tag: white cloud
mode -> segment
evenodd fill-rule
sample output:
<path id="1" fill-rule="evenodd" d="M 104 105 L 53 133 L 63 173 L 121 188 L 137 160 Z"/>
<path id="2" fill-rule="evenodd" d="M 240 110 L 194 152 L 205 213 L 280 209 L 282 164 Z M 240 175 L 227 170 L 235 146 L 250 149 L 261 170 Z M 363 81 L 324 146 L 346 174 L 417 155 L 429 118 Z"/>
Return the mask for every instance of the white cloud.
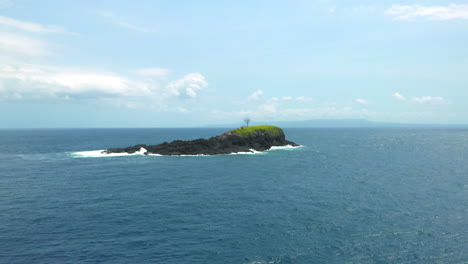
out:
<path id="1" fill-rule="evenodd" d="M 24 21 L 19 20 L 11 18 L 4 16 L 0 16 L 0 25 L 11 27 L 22 30 L 35 33 L 64 33 L 65 31 L 62 27 L 54 25 L 46 25 Z"/>
<path id="2" fill-rule="evenodd" d="M 263 95 L 263 91 L 259 89 L 259 90 L 256 91 L 248 97 L 248 100 L 256 100 L 260 99 Z"/>
<path id="3" fill-rule="evenodd" d="M 420 17 L 426 18 L 432 20 L 438 20 L 461 19 L 468 19 L 468 5 L 464 4 L 450 4 L 446 6 L 432 6 L 410 5 L 394 5 L 387 9 L 385 13 L 394 17 L 399 20 L 408 20 Z"/>
<path id="4" fill-rule="evenodd" d="M 0 32 L 0 51 L 6 52 L 2 55 L 13 53 L 17 55 L 34 56 L 40 56 L 49 55 L 52 53 L 47 50 L 49 43 L 43 40 L 37 38 L 33 38 L 11 33 Z"/>
<path id="5" fill-rule="evenodd" d="M 360 104 L 366 105 L 369 104 L 369 101 L 368 101 L 364 99 L 359 98 L 355 99 L 355 103 L 356 102 Z"/>
<path id="6" fill-rule="evenodd" d="M 197 96 L 197 92 L 208 85 L 204 76 L 199 73 L 191 73 L 178 80 L 172 81 L 163 89 L 158 82 L 133 80 L 123 76 L 110 72 L 102 72 L 83 69 L 60 67 L 55 67 L 44 65 L 23 64 L 13 65 L 10 64 L 0 65 L 0 99 L 40 99 L 44 98 L 73 99 L 112 99 L 122 105 L 134 107 L 138 105 L 138 101 L 134 103 L 128 100 L 132 98 L 139 98 L 139 100 L 149 100 L 163 102 L 175 97 L 193 97 Z M 181 107 L 177 112 L 183 112 Z"/>
<path id="7" fill-rule="evenodd" d="M 296 97 L 295 100 L 299 102 L 305 103 L 310 102 L 312 102 L 314 99 L 310 97 L 300 96 L 298 97 Z"/>
<path id="8" fill-rule="evenodd" d="M 141 68 L 134 71 L 134 72 L 142 76 L 150 78 L 163 79 L 165 79 L 169 74 L 171 71 L 170 69 L 164 68 Z"/>
<path id="9" fill-rule="evenodd" d="M 119 26 L 132 30 L 141 32 L 146 33 L 152 32 L 151 31 L 151 30 L 145 27 L 139 26 L 129 22 L 127 18 L 120 16 L 108 11 L 104 11 L 100 10 L 102 11 L 96 11 L 95 13 L 107 19 L 112 23 Z"/>
<path id="10" fill-rule="evenodd" d="M 205 81 L 205 77 L 199 73 L 191 73 L 186 75 L 182 78 L 171 82 L 166 86 L 166 92 L 173 96 L 184 97 L 192 97 L 192 98 L 197 96 L 197 92 L 204 88 L 209 84 Z"/>
<path id="11" fill-rule="evenodd" d="M 142 94 L 135 93 L 134 89 L 131 89 L 128 80 L 120 76 L 110 73 L 93 73 L 85 72 L 83 73 L 61 73 L 54 76 L 52 80 L 57 84 L 68 88 L 70 92 L 75 93 L 85 92 L 89 90 L 100 91 L 106 94 L 132 95 L 144 95 L 150 92 L 144 89 L 139 91 Z"/>
<path id="12" fill-rule="evenodd" d="M 399 93 L 397 92 L 395 93 L 391 96 L 395 99 L 402 101 L 406 100 L 406 97 L 405 97 Z"/>
<path id="13" fill-rule="evenodd" d="M 442 97 L 424 96 L 420 97 L 414 97 L 412 100 L 415 102 L 423 104 L 426 103 L 444 103 L 445 101 L 446 100 Z"/>
<path id="14" fill-rule="evenodd" d="M 280 99 L 287 101 L 291 100 L 294 98 L 291 96 L 284 96 Z"/>
<path id="15" fill-rule="evenodd" d="M 0 97 L 9 99 L 38 98 L 50 97 L 55 98 L 74 98 L 83 97 L 102 98 L 119 96 L 140 97 L 154 94 L 149 85 L 129 80 L 113 73 L 94 72 L 90 71 L 70 69 L 66 69 L 41 65 L 4 65 L 0 67 Z"/>

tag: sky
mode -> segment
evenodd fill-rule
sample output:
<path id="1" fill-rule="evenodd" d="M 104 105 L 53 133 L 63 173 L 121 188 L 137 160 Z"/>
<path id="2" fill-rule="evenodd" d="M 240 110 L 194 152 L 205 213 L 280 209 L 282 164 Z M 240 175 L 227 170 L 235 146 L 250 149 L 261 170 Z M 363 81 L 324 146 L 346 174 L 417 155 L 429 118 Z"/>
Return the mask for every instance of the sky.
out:
<path id="1" fill-rule="evenodd" d="M 184 127 L 241 123 L 246 116 L 255 122 L 322 119 L 355 119 L 408 123 L 468 124 L 468 1 L 395 0 L 369 1 L 334 0 L 234 1 L 134 1 L 0 0 L 0 128 L 163 127 Z"/>

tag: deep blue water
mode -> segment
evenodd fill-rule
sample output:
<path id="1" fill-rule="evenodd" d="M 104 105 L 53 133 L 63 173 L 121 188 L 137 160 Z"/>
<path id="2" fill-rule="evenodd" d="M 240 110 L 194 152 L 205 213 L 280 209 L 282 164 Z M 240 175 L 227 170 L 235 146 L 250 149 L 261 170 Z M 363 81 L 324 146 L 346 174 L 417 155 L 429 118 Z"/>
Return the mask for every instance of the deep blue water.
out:
<path id="1" fill-rule="evenodd" d="M 63 129 L 59 130 L 0 130 L 0 263 L 291 263 L 436 263 L 459 264 L 468 262 L 468 129 L 285 129 L 288 139 L 305 146 L 294 150 L 275 150 L 265 154 L 198 157 L 154 157 L 138 156 L 99 158 L 74 158 L 72 152 L 134 145 L 140 143 L 154 144 L 175 139 L 190 139 L 213 136 L 225 130 L 219 129 Z"/>

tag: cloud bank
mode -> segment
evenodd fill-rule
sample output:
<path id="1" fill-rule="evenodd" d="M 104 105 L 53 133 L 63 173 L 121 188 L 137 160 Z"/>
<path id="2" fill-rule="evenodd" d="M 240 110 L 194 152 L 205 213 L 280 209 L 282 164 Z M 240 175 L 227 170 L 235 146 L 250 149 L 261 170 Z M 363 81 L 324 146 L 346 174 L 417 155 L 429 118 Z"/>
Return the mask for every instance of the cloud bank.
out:
<path id="1" fill-rule="evenodd" d="M 102 72 L 71 68 L 54 67 L 45 65 L 32 65 L 25 64 L 21 65 L 0 65 L 0 98 L 5 99 L 33 99 L 56 98 L 74 99 L 91 98 L 95 99 L 104 98 L 157 98 L 178 97 L 182 96 L 193 97 L 197 96 L 197 92 L 208 85 L 203 75 L 199 73 L 189 73 L 182 78 L 171 82 L 166 86 L 161 87 L 160 83 L 134 80 L 111 72 Z"/>
<path id="2" fill-rule="evenodd" d="M 95 98 L 122 96 L 147 96 L 151 94 L 151 90 L 149 86 L 143 83 L 136 82 L 112 73 L 85 71 L 87 70 L 66 69 L 42 65 L 4 65 L 0 67 L 0 97 L 6 99 L 19 99 L 28 98 L 32 99 L 47 98 L 72 98 L 87 97 L 91 96 Z"/>

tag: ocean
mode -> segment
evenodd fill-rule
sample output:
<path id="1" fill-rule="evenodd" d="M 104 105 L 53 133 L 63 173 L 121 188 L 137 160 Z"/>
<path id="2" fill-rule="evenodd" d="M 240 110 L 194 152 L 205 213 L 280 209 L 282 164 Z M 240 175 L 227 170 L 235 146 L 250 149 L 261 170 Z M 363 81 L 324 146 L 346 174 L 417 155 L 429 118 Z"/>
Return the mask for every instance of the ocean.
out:
<path id="1" fill-rule="evenodd" d="M 206 138 L 220 134 L 227 129 L 52 129 L 0 130 L 0 263 L 114 263 L 225 263 L 248 264 L 279 263 L 338 263 L 342 264 L 385 263 L 431 263 L 468 264 L 468 130 L 435 128 L 285 129 L 287 138 L 303 146 L 251 154 L 204 156 L 132 156 L 98 157 L 81 152 L 141 144 L 156 144 L 177 139 Z"/>

